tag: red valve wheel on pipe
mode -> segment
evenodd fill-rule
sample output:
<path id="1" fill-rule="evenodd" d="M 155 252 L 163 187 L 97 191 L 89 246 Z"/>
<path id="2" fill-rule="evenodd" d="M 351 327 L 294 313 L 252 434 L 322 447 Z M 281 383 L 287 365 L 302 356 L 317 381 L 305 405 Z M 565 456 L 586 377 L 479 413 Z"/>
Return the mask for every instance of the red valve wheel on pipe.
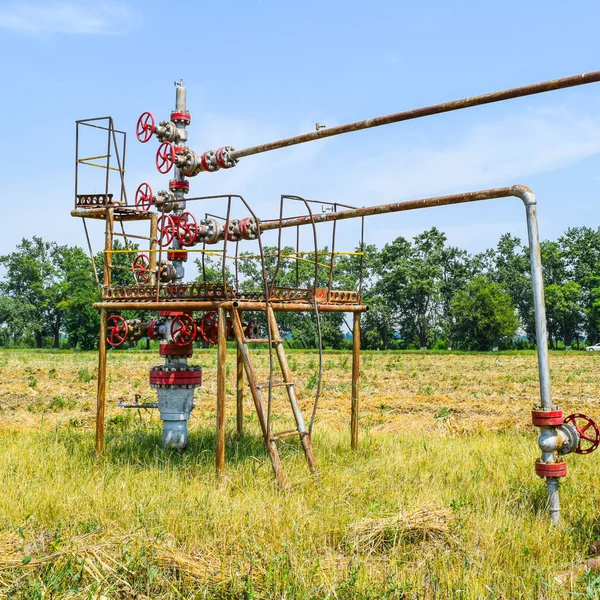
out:
<path id="1" fill-rule="evenodd" d="M 135 198 L 135 207 L 139 210 L 144 212 L 149 210 L 152 204 L 153 197 L 153 193 L 152 189 L 148 183 L 144 182 L 140 184 L 136 191 Z"/>
<path id="2" fill-rule="evenodd" d="M 578 454 L 588 454 L 594 451 L 600 443 L 600 429 L 593 419 L 584 414 L 579 413 L 575 413 L 568 416 L 564 419 L 564 423 L 569 424 L 575 428 L 580 436 L 579 446 L 573 451 Z M 589 433 L 590 428 L 593 430 Z"/>
<path id="3" fill-rule="evenodd" d="M 155 121 L 152 113 L 148 112 L 144 112 L 139 118 L 136 127 L 136 136 L 139 141 L 145 143 L 149 141 L 154 133 L 155 129 Z"/>
<path id="4" fill-rule="evenodd" d="M 149 256 L 146 254 L 139 254 L 133 262 L 132 266 L 134 274 L 135 279 L 138 284 L 143 284 L 148 283 L 150 274 L 150 269 L 149 271 L 150 263 Z"/>
<path id="5" fill-rule="evenodd" d="M 108 334 L 106 339 L 107 343 L 114 347 L 118 347 L 122 345 L 127 338 L 129 331 L 129 327 L 124 318 L 118 315 L 113 315 L 108 318 L 107 327 Z"/>
<path id="6" fill-rule="evenodd" d="M 175 235 L 177 229 L 175 221 L 170 215 L 164 215 L 158 220 L 157 227 L 159 236 L 158 242 L 161 247 L 168 246 L 172 241 Z"/>
<path id="7" fill-rule="evenodd" d="M 175 154 L 175 147 L 169 142 L 164 142 L 157 148 L 156 159 L 156 166 L 158 171 L 163 174 L 168 173 L 172 168 L 174 164 Z"/>
<path id="8" fill-rule="evenodd" d="M 186 346 L 190 344 L 195 340 L 197 332 L 197 326 L 192 316 L 187 314 L 183 314 L 174 318 L 171 323 L 170 332 L 173 343 L 179 346 Z"/>
<path id="9" fill-rule="evenodd" d="M 218 333 L 218 313 L 215 311 L 211 311 L 204 315 L 201 320 L 199 329 L 202 339 L 209 344 L 213 345 L 217 343 Z"/>
<path id="10" fill-rule="evenodd" d="M 179 218 L 177 230 L 177 237 L 181 244 L 185 246 L 190 246 L 195 243 L 199 230 L 197 222 L 194 215 L 186 211 L 179 215 Z"/>

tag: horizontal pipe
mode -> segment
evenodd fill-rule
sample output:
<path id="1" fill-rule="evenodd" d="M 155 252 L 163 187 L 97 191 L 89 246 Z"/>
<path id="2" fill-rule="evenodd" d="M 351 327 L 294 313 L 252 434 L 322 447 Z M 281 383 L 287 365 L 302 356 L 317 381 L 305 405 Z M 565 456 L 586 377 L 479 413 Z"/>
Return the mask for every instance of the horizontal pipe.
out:
<path id="1" fill-rule="evenodd" d="M 173 311 L 177 310 L 206 311 L 215 310 L 222 307 L 228 310 L 235 308 L 244 311 L 262 311 L 266 309 L 265 302 L 257 301 L 224 301 L 220 302 L 208 301 L 180 301 L 148 302 L 140 301 L 128 301 L 124 302 L 110 301 L 94 303 L 93 307 L 97 310 L 138 310 L 157 311 L 168 310 Z M 368 312 L 368 306 L 360 304 L 338 304 L 318 303 L 319 312 Z M 272 301 L 268 304 L 277 312 L 297 312 L 302 311 L 309 312 L 314 310 L 314 305 L 308 302 L 302 303 L 280 302 Z"/>
<path id="2" fill-rule="evenodd" d="M 295 217 L 279 220 L 268 221 L 259 223 L 259 228 L 261 232 L 278 229 L 280 227 L 292 227 L 304 225 L 309 225 L 313 222 L 317 224 L 320 223 L 390 213 L 414 210 L 430 207 L 464 203 L 514 196 L 520 197 L 518 188 L 529 189 L 524 186 L 511 186 L 458 194 L 421 199 L 340 211 L 314 214 Z"/>
<path id="3" fill-rule="evenodd" d="M 588 73 L 542 82 L 447 102 L 351 123 L 334 127 L 322 129 L 297 136 L 236 151 L 232 151 L 228 157 L 236 159 L 277 149 L 346 133 L 419 118 L 502 101 L 522 97 L 533 95 L 555 90 L 568 88 L 600 81 L 600 71 Z"/>

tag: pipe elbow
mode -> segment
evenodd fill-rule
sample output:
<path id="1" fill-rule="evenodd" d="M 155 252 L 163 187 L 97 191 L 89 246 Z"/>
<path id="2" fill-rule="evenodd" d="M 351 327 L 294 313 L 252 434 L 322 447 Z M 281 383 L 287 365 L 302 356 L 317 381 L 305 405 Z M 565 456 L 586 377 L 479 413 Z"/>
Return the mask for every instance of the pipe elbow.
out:
<path id="1" fill-rule="evenodd" d="M 536 205 L 537 201 L 535 195 L 529 187 L 519 184 L 514 185 L 510 188 L 513 195 L 519 198 L 524 202 L 525 206 L 531 206 Z"/>

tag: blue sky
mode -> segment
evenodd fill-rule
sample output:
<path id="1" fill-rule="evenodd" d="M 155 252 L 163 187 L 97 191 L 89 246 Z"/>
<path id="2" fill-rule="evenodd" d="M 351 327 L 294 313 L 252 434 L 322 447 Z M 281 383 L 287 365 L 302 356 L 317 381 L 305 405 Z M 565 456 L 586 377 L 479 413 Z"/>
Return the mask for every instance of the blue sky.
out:
<path id="1" fill-rule="evenodd" d="M 271 1 L 185 2 L 132 1 L 0 0 L 0 72 L 4 93 L 0 95 L 3 141 L 0 147 L 2 223 L 0 254 L 12 251 L 21 238 L 36 234 L 56 242 L 85 245 L 81 223 L 69 215 L 73 198 L 75 119 L 112 115 L 117 127 L 131 133 L 127 150 L 127 189 L 131 197 L 140 182 L 149 181 L 155 190 L 166 188 L 168 179 L 154 168 L 155 141 L 141 145 L 132 136 L 139 113 L 150 109 L 158 119 L 167 118 L 174 104 L 173 80 L 184 78 L 188 91 L 188 106 L 193 119 L 189 137 L 190 146 L 200 152 L 226 145 L 242 148 L 313 130 L 316 121 L 330 126 L 494 90 L 600 69 L 597 29 L 600 7 L 597 2 L 513 1 L 486 3 L 472 1 L 438 2 L 277 2 Z M 235 193 L 243 195 L 263 218 L 275 217 L 282 192 L 362 206 L 519 183 L 529 185 L 538 195 L 541 236 L 554 240 L 569 226 L 599 226 L 600 160 L 600 84 L 585 86 L 341 136 L 245 159 L 234 169 L 192 179 L 192 195 Z M 367 241 L 382 244 L 400 235 L 410 237 L 434 225 L 446 232 L 451 243 L 474 252 L 493 246 L 506 230 L 525 239 L 524 210 L 517 199 L 371 218 L 367 223 Z M 357 226 L 347 221 L 340 228 L 340 248 L 351 249 L 358 240 Z M 222 205 L 213 203 L 196 211 L 225 212 Z M 98 248 L 102 228 L 92 225 L 92 236 Z M 327 243 L 326 228 L 319 239 Z"/>

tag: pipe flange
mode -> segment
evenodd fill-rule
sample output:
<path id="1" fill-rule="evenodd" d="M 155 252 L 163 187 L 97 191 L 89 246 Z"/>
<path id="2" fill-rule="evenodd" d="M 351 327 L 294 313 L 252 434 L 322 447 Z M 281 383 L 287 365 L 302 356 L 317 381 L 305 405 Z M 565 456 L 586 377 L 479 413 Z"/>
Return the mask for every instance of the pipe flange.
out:
<path id="1" fill-rule="evenodd" d="M 227 147 L 222 147 L 216 150 L 215 153 L 216 164 L 221 168 L 226 169 L 231 168 L 237 165 L 238 161 L 239 160 L 231 158 L 231 154 L 234 150 L 234 148 L 230 146 L 225 146 Z"/>
<path id="2" fill-rule="evenodd" d="M 219 166 L 217 165 L 215 152 L 211 150 L 210 151 L 204 152 L 201 157 L 201 165 L 203 170 L 209 172 L 213 172 L 219 170 Z"/>
<path id="3" fill-rule="evenodd" d="M 165 343 L 159 345 L 159 352 L 160 356 L 168 358 L 172 358 L 191 357 L 193 354 L 193 346 L 191 343 L 186 346 L 179 346 L 175 344 Z"/>
<path id="4" fill-rule="evenodd" d="M 190 188 L 190 182 L 187 180 L 169 180 L 169 190 L 174 191 L 181 191 L 184 193 L 188 193 Z"/>
<path id="5" fill-rule="evenodd" d="M 188 258 L 188 253 L 187 251 L 179 250 L 169 250 L 167 254 L 167 256 L 168 260 L 172 261 L 177 260 L 185 262 Z"/>
<path id="6" fill-rule="evenodd" d="M 540 459 L 538 459 L 535 464 L 535 471 L 537 476 L 544 477 L 549 477 L 553 478 L 560 477 L 565 477 L 567 474 L 567 464 L 565 461 L 548 463 L 545 462 Z"/>
<path id="7" fill-rule="evenodd" d="M 547 427 L 558 426 L 563 423 L 563 412 L 559 409 L 555 409 L 545 410 L 536 408 L 532 410 L 532 422 L 534 426 L 541 427 Z"/>
<path id="8" fill-rule="evenodd" d="M 221 240 L 222 230 L 221 226 L 215 219 L 209 218 L 200 221 L 200 226 L 198 235 L 195 243 L 204 242 L 209 244 L 213 244 Z M 202 230 L 203 228 L 207 230 L 204 233 Z"/>
<path id="9" fill-rule="evenodd" d="M 240 232 L 240 221 L 237 219 L 233 219 L 226 223 L 225 229 L 228 242 L 229 241 L 236 242 L 242 239 Z"/>
<path id="10" fill-rule="evenodd" d="M 180 122 L 186 124 L 184 125 L 189 125 L 191 122 L 191 117 L 190 113 L 177 111 L 173 111 L 170 116 L 171 120 L 175 122 Z"/>

